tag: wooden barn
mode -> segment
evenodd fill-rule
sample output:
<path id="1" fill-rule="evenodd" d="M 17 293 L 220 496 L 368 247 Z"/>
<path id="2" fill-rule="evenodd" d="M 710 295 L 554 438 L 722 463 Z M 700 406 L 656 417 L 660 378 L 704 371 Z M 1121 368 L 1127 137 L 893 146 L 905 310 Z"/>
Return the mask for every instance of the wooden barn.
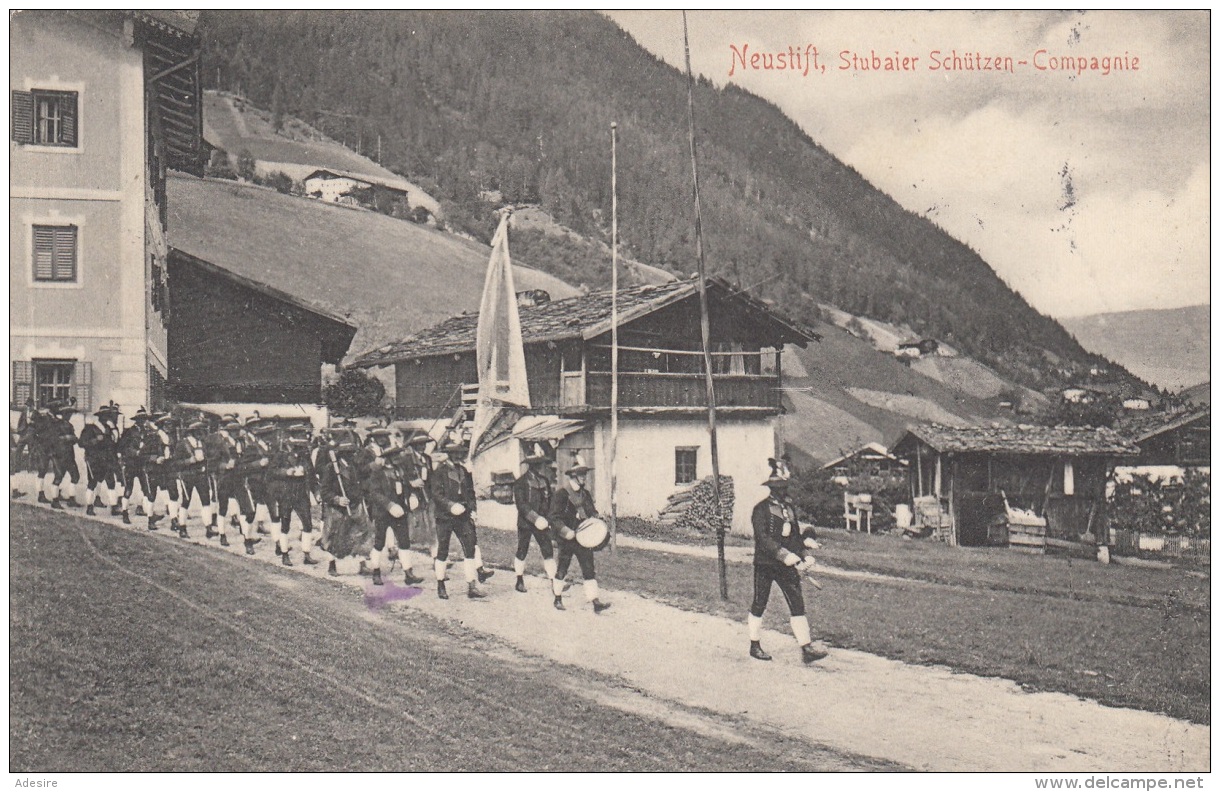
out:
<path id="1" fill-rule="evenodd" d="M 1127 464 L 1142 466 L 1209 467 L 1211 462 L 1210 449 L 1210 405 L 1205 407 L 1171 415 L 1154 415 L 1131 425 L 1126 432 L 1140 448 L 1139 457 Z"/>
<path id="2" fill-rule="evenodd" d="M 910 485 L 917 527 L 921 524 L 951 544 L 965 546 L 1009 543 L 1009 531 L 1045 536 L 1044 546 L 1094 544 L 1106 526 L 1106 484 L 1113 465 L 1135 457 L 1139 448 L 1116 431 L 1104 428 L 1021 426 L 993 427 L 951 427 L 927 423 L 909 429 L 894 446 L 893 453 L 908 460 Z"/>
<path id="3" fill-rule="evenodd" d="M 619 290 L 619 514 L 656 516 L 674 490 L 711 474 L 698 293 L 695 280 L 683 280 Z M 721 475 L 733 476 L 736 488 L 734 526 L 747 531 L 750 507 L 766 494 L 767 458 L 776 455 L 775 420 L 781 408 L 781 353 L 786 343 L 804 346 L 818 336 L 715 277 L 707 282 L 713 366 L 718 411 Z M 528 417 L 551 416 L 560 445 L 559 467 L 563 471 L 578 452 L 595 469 L 591 487 L 600 509 L 609 505 L 609 416 L 611 381 L 611 293 L 607 291 L 519 308 L 532 408 Z M 364 367 L 395 365 L 396 411 L 402 419 L 432 419 L 458 405 L 457 394 L 478 389 L 474 349 L 478 314 L 470 313 L 452 318 L 400 342 L 386 345 L 358 357 L 353 365 Z M 501 466 L 515 473 L 520 458 L 516 444 L 510 444 Z M 481 470 L 476 462 L 476 484 L 500 470 Z"/>
<path id="4" fill-rule="evenodd" d="M 321 367 L 323 363 L 338 364 L 346 354 L 357 329 L 344 320 L 291 295 L 176 250 L 171 250 L 169 261 L 169 393 L 174 400 L 199 404 L 319 404 L 322 398 Z"/>

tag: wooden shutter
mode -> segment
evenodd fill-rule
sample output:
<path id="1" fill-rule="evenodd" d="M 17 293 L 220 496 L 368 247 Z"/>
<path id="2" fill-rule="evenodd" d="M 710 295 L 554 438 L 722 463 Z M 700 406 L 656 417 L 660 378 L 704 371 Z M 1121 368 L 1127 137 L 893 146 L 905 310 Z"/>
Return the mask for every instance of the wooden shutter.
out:
<path id="1" fill-rule="evenodd" d="M 34 226 L 33 231 L 34 245 L 33 256 L 34 274 L 35 280 L 46 281 L 53 280 L 55 272 L 54 268 L 55 228 L 50 226 Z"/>
<path id="2" fill-rule="evenodd" d="M 13 141 L 20 143 L 31 143 L 33 138 L 34 101 L 32 92 L 13 90 L 11 94 L 11 137 Z"/>
<path id="3" fill-rule="evenodd" d="M 61 144 L 74 147 L 77 145 L 77 94 L 65 92 L 59 96 L 59 103 L 61 118 Z"/>
<path id="4" fill-rule="evenodd" d="M 92 411 L 92 371 L 91 362 L 79 361 L 74 364 L 72 384 L 72 394 L 76 400 L 76 408 L 83 413 L 87 414 Z"/>
<path id="5" fill-rule="evenodd" d="M 13 404 L 18 407 L 23 407 L 30 400 L 32 393 L 33 367 L 31 361 L 12 361 Z"/>
<path id="6" fill-rule="evenodd" d="M 54 264 L 54 279 L 58 281 L 76 281 L 77 241 L 77 228 L 73 226 L 55 227 Z"/>

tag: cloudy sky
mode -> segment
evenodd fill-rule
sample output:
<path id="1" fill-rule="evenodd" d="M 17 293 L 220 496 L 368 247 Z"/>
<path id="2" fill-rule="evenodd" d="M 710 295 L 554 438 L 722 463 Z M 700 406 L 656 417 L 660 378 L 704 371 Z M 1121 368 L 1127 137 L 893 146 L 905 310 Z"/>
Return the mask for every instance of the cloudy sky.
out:
<path id="1" fill-rule="evenodd" d="M 1206 12 L 702 12 L 689 13 L 692 67 L 720 85 L 731 81 L 775 103 L 813 138 L 911 210 L 922 213 L 981 253 L 999 275 L 1042 312 L 1058 317 L 1132 309 L 1173 307 L 1209 303 L 1209 145 L 1210 75 L 1208 19 Z M 608 14 L 645 47 L 682 68 L 682 22 L 680 12 L 621 11 Z M 814 45 L 824 74 L 743 68 L 733 49 L 750 53 L 803 52 Z M 932 51 L 1012 56 L 1014 72 L 933 70 Z M 1035 69 L 1052 57 L 1138 59 L 1138 71 L 1083 72 Z M 910 72 L 839 70 L 842 52 L 919 58 Z"/>

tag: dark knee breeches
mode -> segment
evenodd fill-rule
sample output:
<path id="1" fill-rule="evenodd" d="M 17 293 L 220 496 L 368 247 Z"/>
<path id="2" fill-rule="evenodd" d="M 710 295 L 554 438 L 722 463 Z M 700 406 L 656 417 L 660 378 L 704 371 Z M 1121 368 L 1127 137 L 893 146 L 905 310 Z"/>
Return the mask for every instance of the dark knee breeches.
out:
<path id="1" fill-rule="evenodd" d="M 517 545 L 516 558 L 523 561 L 527 558 L 531 537 L 536 538 L 542 558 L 550 560 L 553 556 L 553 546 L 549 531 L 540 531 L 533 529 L 524 529 L 518 526 L 517 533 Z"/>
<path id="2" fill-rule="evenodd" d="M 408 520 L 406 515 L 400 518 L 394 518 L 387 514 L 383 517 L 374 518 L 374 550 L 380 551 L 385 549 L 387 534 L 389 530 L 393 530 L 399 550 L 407 550 L 411 547 L 408 525 Z"/>
<path id="3" fill-rule="evenodd" d="M 755 565 L 754 570 L 754 596 L 750 611 L 755 617 L 762 617 L 769 600 L 772 581 L 778 585 L 787 603 L 791 616 L 797 617 L 806 615 L 799 572 L 795 568 Z"/>
<path id="4" fill-rule="evenodd" d="M 573 556 L 577 559 L 583 579 L 588 580 L 595 579 L 594 551 L 581 545 L 575 541 L 560 539 L 559 543 L 556 578 L 565 578 Z"/>
<path id="5" fill-rule="evenodd" d="M 312 532 L 312 522 L 308 486 L 303 483 L 289 483 L 281 487 L 275 497 L 276 503 L 274 509 L 278 512 L 281 529 L 286 534 L 290 528 L 291 515 L 295 511 L 302 524 L 302 531 L 307 533 Z"/>
<path id="6" fill-rule="evenodd" d="M 448 559 L 451 535 L 457 534 L 465 558 L 470 559 L 474 558 L 475 532 L 473 524 L 470 520 L 451 521 L 437 518 L 437 550 L 436 559 L 441 561 Z"/>

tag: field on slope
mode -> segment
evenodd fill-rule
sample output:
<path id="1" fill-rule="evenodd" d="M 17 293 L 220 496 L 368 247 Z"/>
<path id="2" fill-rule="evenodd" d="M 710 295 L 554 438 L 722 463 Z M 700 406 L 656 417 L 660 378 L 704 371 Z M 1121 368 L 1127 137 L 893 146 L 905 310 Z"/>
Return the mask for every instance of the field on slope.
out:
<path id="1" fill-rule="evenodd" d="M 19 504 L 11 509 L 10 698 L 10 772 L 280 771 L 708 771 L 866 769 L 885 764 L 848 758 L 795 740 L 746 734 L 741 739 L 711 736 L 605 704 L 606 681 L 592 674 L 507 652 L 488 640 L 410 610 L 378 617 L 351 590 L 227 554 Z"/>
<path id="2" fill-rule="evenodd" d="M 354 322 L 360 328 L 349 350 L 352 356 L 408 335 L 464 311 L 478 310 L 490 248 L 435 229 L 368 211 L 336 206 L 252 185 L 173 174 L 169 180 L 169 243 L 179 250 L 317 304 Z M 517 290 L 544 289 L 555 299 L 576 295 L 576 290 L 553 276 L 518 265 L 514 270 Z"/>

